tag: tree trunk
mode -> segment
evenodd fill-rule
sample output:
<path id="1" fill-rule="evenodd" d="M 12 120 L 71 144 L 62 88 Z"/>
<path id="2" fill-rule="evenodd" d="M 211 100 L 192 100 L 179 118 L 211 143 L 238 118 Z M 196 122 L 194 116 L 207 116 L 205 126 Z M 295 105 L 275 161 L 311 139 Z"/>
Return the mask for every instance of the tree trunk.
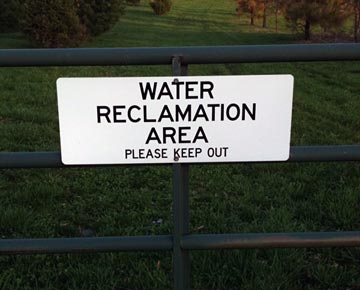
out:
<path id="1" fill-rule="evenodd" d="M 311 38 L 311 24 L 309 20 L 310 19 L 306 19 L 305 24 L 305 40 L 310 40 Z"/>
<path id="2" fill-rule="evenodd" d="M 359 13 L 355 7 L 355 11 L 354 15 L 355 13 L 354 26 L 354 42 L 358 42 L 358 38 L 359 22 Z"/>
<path id="3" fill-rule="evenodd" d="M 263 22 L 262 27 L 265 28 L 267 27 L 267 14 L 266 16 L 267 10 L 267 1 L 264 1 L 264 5 L 263 16 Z"/>
<path id="4" fill-rule="evenodd" d="M 276 1 L 275 12 L 275 29 L 277 33 L 278 31 L 278 20 L 279 4 L 279 0 Z"/>
<path id="5" fill-rule="evenodd" d="M 255 15 L 254 14 L 254 8 L 251 8 L 251 13 L 250 11 L 251 15 L 251 25 L 252 25 L 256 24 L 254 22 Z"/>

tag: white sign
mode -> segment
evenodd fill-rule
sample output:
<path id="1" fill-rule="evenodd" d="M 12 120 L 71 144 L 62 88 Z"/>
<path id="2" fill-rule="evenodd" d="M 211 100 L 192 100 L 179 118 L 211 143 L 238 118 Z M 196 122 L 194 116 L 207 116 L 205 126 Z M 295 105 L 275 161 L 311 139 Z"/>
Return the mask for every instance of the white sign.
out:
<path id="1" fill-rule="evenodd" d="M 260 75 L 258 76 L 222 76 L 166 77 L 102 78 L 59 78 L 57 83 L 62 162 L 68 165 L 99 164 L 128 164 L 133 163 L 216 162 L 282 161 L 289 159 L 293 87 L 293 77 L 289 75 Z"/>

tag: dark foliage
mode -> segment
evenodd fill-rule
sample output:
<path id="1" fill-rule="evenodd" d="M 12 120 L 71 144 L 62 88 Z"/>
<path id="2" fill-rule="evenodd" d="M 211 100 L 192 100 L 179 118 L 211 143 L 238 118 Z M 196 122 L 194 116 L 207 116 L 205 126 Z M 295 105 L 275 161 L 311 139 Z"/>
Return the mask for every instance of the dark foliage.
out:
<path id="1" fill-rule="evenodd" d="M 18 0 L 1 0 L 0 3 L 0 32 L 8 32 L 15 31 L 19 29 L 19 19 L 21 19 L 22 10 L 21 9 L 20 1 Z"/>
<path id="2" fill-rule="evenodd" d="M 78 9 L 78 13 L 80 20 L 85 26 L 88 34 L 93 35 L 98 35 L 110 29 L 118 20 L 120 16 L 124 12 L 125 4 L 124 0 L 78 0 L 77 3 Z"/>
<path id="3" fill-rule="evenodd" d="M 56 47 L 66 47 L 77 46 L 80 42 L 86 38 L 85 27 L 80 21 L 73 0 L 26 0 L 24 10 L 24 14 L 23 31 L 36 46 L 51 48 Z"/>
<path id="4" fill-rule="evenodd" d="M 168 13 L 171 9 L 172 5 L 172 1 L 170 0 L 151 0 L 150 3 L 150 5 L 154 11 L 157 15 L 164 15 Z"/>
<path id="5" fill-rule="evenodd" d="M 118 21 L 119 17 L 124 12 L 124 0 L 25 0 L 24 9 L 24 18 L 22 26 L 24 32 L 28 37 L 36 46 L 45 47 L 66 47 L 77 46 L 88 37 L 102 33 L 109 29 Z"/>
<path id="6" fill-rule="evenodd" d="M 127 4 L 132 6 L 136 6 L 140 5 L 141 0 L 126 0 L 126 2 Z"/>

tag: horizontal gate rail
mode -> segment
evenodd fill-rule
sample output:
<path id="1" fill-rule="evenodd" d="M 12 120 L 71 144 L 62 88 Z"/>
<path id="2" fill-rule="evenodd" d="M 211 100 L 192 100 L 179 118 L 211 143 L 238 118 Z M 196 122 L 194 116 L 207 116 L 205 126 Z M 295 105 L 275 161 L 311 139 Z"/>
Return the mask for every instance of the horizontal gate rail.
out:
<path id="1" fill-rule="evenodd" d="M 146 48 L 88 48 L 66 49 L 0 49 L 0 67 L 56 66 L 98 66 L 131 65 L 163 65 L 172 63 L 172 59 L 176 56 L 181 57 L 182 64 L 203 64 L 267 62 L 322 61 L 335 61 L 360 60 L 360 44 L 300 44 L 298 45 L 254 45 L 232 46 L 222 46 L 174 47 Z"/>
<path id="2" fill-rule="evenodd" d="M 91 253 L 102 252 L 125 251 L 133 251 L 135 250 L 148 251 L 171 250 L 173 245 L 172 236 L 159 235 L 157 236 L 132 236 L 110 237 L 84 238 L 57 238 L 35 239 L 0 239 L 0 254 L 50 254 L 73 253 Z"/>
<path id="3" fill-rule="evenodd" d="M 183 237 L 181 245 L 185 249 L 191 250 L 228 249 L 243 249 L 248 248 L 252 249 L 259 248 L 293 248 L 312 247 L 316 248 L 321 247 L 356 247 L 360 246 L 360 231 L 355 231 L 353 232 L 315 232 L 293 233 L 268 233 L 246 234 L 235 234 L 191 235 Z"/>
<path id="4" fill-rule="evenodd" d="M 360 161 L 360 145 L 334 145 L 332 146 L 292 146 L 290 152 L 290 157 L 288 162 L 313 162 L 356 161 Z M 53 168 L 68 167 L 61 162 L 61 153 L 59 152 L 0 152 L 0 168 Z M 86 165 L 82 165 L 81 167 L 86 167 Z M 276 162 L 268 162 L 272 164 Z M 90 167 L 94 167 L 94 165 L 90 165 Z M 99 167 L 103 165 L 95 165 Z"/>
<path id="5" fill-rule="evenodd" d="M 272 233 L 216 234 L 186 235 L 181 238 L 180 243 L 182 249 L 187 250 L 205 250 L 228 249 L 293 248 L 300 248 L 309 247 L 313 248 L 330 247 L 360 247 L 360 231 L 354 231 L 352 232 L 314 232 L 292 233 Z M 171 251 L 173 248 L 173 237 L 169 235 L 160 235 L 156 236 L 133 236 L 111 237 L 75 238 L 26 239 L 0 239 L 0 255 L 17 254 L 17 255 L 40 254 L 88 253 L 130 251 Z"/>

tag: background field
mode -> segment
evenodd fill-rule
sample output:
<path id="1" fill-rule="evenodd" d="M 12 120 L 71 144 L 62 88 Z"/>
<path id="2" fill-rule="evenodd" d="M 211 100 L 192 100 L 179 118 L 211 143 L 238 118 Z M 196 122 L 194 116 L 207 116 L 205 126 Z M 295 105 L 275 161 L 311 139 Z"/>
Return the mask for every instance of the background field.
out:
<path id="1" fill-rule="evenodd" d="M 128 168 L 9 170 L 0 170 L 0 238 L 70 237 L 92 235 L 100 236 L 154 234 L 170 234 L 172 227 L 171 167 L 140 167 Z M 191 231 L 198 233 L 217 233 L 321 231 L 358 230 L 360 226 L 360 200 L 359 163 L 293 164 L 199 165 L 191 166 Z M 293 250 L 200 251 L 192 253 L 192 289 L 360 289 L 360 249 L 297 249 Z M 360 62 L 332 62 L 327 63 L 259 64 L 241 64 L 189 66 L 189 75 L 265 74 L 286 73 L 293 74 L 295 78 L 292 145 L 339 144 L 360 144 Z M 282 22 L 280 32 L 249 26 L 247 20 L 236 18 L 234 0 L 176 0 L 170 15 L 160 17 L 154 16 L 146 1 L 139 7 L 129 7 L 126 14 L 111 31 L 89 42 L 84 46 L 99 47 L 272 44 L 297 42 L 296 35 L 291 34 Z M 172 289 L 171 253 L 123 253 L 117 254 L 34 256 L 0 256 L 0 289 Z M 0 68 L 0 151 L 59 151 L 59 139 L 55 82 L 59 76 L 159 76 L 172 74 L 170 66 L 137 67 L 58 68 Z M 30 46 L 21 34 L 0 34 L 0 48 L 22 48 Z"/>

